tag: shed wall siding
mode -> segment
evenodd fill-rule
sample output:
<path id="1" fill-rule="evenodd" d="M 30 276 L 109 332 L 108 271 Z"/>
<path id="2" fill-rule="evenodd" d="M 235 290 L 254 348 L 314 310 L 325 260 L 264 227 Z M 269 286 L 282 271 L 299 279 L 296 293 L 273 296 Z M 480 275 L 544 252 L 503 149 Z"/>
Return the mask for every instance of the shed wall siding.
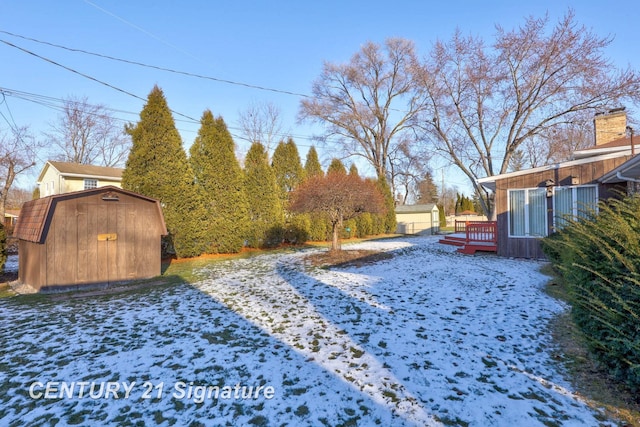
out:
<path id="1" fill-rule="evenodd" d="M 161 272 L 160 250 L 162 229 L 160 214 L 155 203 L 142 199 L 119 193 L 119 201 L 104 201 L 101 194 L 56 201 L 43 244 L 21 241 L 19 273 L 22 281 L 38 290 L 45 287 L 116 282 L 158 276 Z M 97 236 L 111 234 L 117 235 L 116 240 L 102 240 Z"/>

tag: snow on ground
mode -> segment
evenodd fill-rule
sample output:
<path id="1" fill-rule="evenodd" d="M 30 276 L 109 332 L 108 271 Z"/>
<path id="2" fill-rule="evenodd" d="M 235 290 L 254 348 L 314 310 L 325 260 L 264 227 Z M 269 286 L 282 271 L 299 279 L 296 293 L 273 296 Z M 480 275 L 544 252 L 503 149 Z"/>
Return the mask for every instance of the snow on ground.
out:
<path id="1" fill-rule="evenodd" d="M 193 284 L 166 285 L 119 294 L 77 298 L 72 295 L 24 296 L 0 300 L 0 425 L 289 425 L 377 425 L 384 426 L 421 425 L 502 426 L 525 425 L 599 426 L 603 417 L 574 395 L 551 362 L 547 321 L 565 308 L 540 290 L 548 279 L 539 272 L 539 262 L 505 259 L 490 255 L 467 256 L 439 243 L 433 236 L 364 243 L 345 247 L 392 251 L 395 257 L 370 265 L 329 270 L 311 266 L 303 258 L 311 251 L 279 252 L 242 259 L 213 261 L 197 273 L 203 279 Z"/>

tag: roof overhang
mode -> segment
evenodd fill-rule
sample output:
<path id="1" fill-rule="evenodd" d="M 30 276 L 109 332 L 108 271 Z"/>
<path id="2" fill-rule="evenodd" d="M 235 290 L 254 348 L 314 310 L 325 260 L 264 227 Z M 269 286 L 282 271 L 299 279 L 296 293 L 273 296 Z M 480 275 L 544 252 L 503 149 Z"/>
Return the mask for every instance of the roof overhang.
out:
<path id="1" fill-rule="evenodd" d="M 598 179 L 599 182 L 609 184 L 625 182 L 629 181 L 634 182 L 640 182 L 640 156 L 634 156 L 626 162 L 602 176 L 602 177 Z"/>
<path id="2" fill-rule="evenodd" d="M 610 153 L 589 157 L 563 162 L 553 164 L 540 167 L 523 170 L 477 179 L 475 182 L 488 190 L 495 192 L 496 186 L 496 182 L 500 180 L 525 175 L 553 170 L 601 161 L 631 155 L 631 149 L 627 149 L 625 150 L 620 150 Z"/>
<path id="3" fill-rule="evenodd" d="M 582 159 L 598 155 L 611 154 L 611 153 L 624 152 L 628 154 L 632 153 L 631 152 L 631 145 L 625 146 L 618 146 L 598 148 L 592 148 L 581 150 L 574 151 L 572 157 L 576 160 Z M 636 153 L 640 152 L 640 145 L 634 145 L 634 149 Z"/>

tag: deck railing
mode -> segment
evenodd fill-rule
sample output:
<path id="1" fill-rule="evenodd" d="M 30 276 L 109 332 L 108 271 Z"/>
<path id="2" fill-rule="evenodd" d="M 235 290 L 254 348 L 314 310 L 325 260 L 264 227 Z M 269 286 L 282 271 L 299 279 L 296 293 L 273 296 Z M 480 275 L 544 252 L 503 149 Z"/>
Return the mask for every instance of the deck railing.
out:
<path id="1" fill-rule="evenodd" d="M 465 226 L 466 242 L 485 242 L 497 244 L 497 221 L 466 221 Z"/>

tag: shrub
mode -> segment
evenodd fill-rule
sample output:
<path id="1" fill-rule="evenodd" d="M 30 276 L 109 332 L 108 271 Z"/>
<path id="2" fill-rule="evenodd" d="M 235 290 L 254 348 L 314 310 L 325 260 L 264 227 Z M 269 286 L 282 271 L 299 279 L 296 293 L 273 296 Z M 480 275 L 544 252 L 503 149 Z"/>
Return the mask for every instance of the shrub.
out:
<path id="1" fill-rule="evenodd" d="M 585 335 L 595 355 L 610 371 L 617 378 L 624 381 L 634 390 L 640 390 L 640 240 L 640 197 L 613 199 L 599 205 L 599 214 L 576 221 L 570 221 L 566 227 L 541 241 L 545 253 L 562 274 L 569 287 L 574 319 Z"/>
<path id="2" fill-rule="evenodd" d="M 4 228 L 4 227 L 0 222 L 0 273 L 3 269 L 7 258 L 7 243 L 6 234 Z"/>

